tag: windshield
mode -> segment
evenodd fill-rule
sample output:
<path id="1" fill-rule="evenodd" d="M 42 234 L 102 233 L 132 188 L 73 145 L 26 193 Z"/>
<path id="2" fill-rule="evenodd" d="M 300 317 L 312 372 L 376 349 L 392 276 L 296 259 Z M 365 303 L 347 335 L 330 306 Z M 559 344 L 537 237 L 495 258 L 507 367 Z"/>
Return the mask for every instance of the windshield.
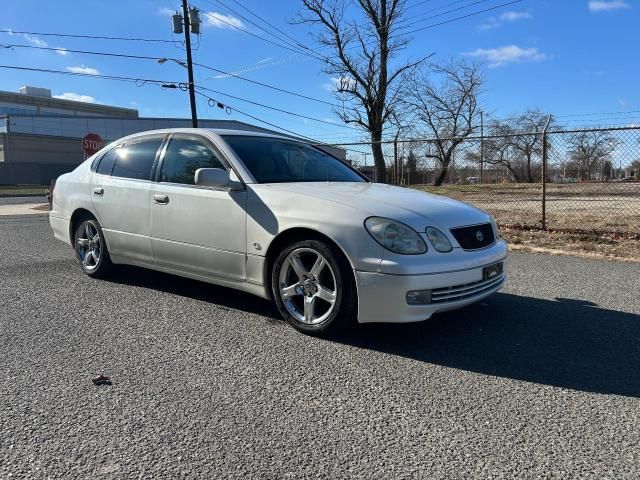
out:
<path id="1" fill-rule="evenodd" d="M 366 182 L 364 178 L 354 170 L 336 158 L 308 144 L 282 139 L 266 137 L 227 135 L 223 135 L 224 139 L 239 157 L 258 183 L 315 182 Z"/>

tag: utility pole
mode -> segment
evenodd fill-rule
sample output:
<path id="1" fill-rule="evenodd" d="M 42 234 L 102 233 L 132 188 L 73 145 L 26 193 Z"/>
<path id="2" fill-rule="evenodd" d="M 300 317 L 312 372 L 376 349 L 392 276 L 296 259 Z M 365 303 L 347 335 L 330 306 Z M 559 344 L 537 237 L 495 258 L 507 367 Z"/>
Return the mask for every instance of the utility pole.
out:
<path id="1" fill-rule="evenodd" d="M 198 11 L 195 7 L 189 10 L 187 0 L 182 0 L 182 15 L 176 13 L 173 17 L 173 32 L 178 34 L 184 32 L 186 52 L 188 76 L 188 89 L 189 93 L 192 122 L 193 128 L 197 128 L 198 124 L 193 71 L 190 33 L 200 34 L 200 21 L 198 15 Z"/>

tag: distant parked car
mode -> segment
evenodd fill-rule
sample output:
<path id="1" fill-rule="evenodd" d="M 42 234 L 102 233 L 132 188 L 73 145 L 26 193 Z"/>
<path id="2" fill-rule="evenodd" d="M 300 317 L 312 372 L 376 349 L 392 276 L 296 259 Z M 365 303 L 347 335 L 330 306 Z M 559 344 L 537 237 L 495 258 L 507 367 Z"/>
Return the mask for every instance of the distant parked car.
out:
<path id="1" fill-rule="evenodd" d="M 446 197 L 371 182 L 348 165 L 315 146 L 290 138 L 239 131 L 195 129 L 175 129 L 146 132 L 123 138 L 85 161 L 72 172 L 57 178 L 49 221 L 57 238 L 73 246 L 82 270 L 91 277 L 103 277 L 114 264 L 131 264 L 239 289 L 274 301 L 282 317 L 301 332 L 320 334 L 339 329 L 355 319 L 360 322 L 409 322 L 427 319 L 434 313 L 470 305 L 500 289 L 506 281 L 507 244 L 501 239 L 494 219 L 485 212 Z"/>

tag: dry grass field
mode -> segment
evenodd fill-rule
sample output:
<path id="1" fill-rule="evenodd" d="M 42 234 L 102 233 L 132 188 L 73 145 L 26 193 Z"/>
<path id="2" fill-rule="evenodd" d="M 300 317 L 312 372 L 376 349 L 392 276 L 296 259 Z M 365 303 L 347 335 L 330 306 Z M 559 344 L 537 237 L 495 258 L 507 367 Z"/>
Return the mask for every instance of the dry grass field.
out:
<path id="1" fill-rule="evenodd" d="M 640 182 L 616 183 L 562 184 L 548 184 L 546 197 L 547 227 L 561 229 L 640 233 Z M 434 193 L 448 196 L 471 204 L 488 211 L 495 216 L 501 225 L 517 225 L 540 226 L 542 216 L 542 184 L 500 184 L 498 185 L 447 185 L 440 187 L 417 185 L 411 187 Z"/>
<path id="2" fill-rule="evenodd" d="M 28 196 L 42 196 L 46 195 L 47 191 L 49 190 L 49 186 L 39 185 L 0 185 L 0 197 Z"/>
<path id="3" fill-rule="evenodd" d="M 547 184 L 546 221 L 547 231 L 539 231 L 542 215 L 542 184 L 457 185 L 447 185 L 440 187 L 425 185 L 411 186 L 418 189 L 455 198 L 483 209 L 495 216 L 505 236 L 514 247 L 522 249 L 546 249 L 552 251 L 640 260 L 640 182 L 619 183 Z"/>

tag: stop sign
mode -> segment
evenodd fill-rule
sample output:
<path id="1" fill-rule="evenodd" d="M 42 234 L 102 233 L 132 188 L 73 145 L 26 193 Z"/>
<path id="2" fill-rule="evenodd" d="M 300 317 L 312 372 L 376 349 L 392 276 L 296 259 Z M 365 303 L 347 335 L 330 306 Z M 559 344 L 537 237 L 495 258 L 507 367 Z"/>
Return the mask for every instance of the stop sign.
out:
<path id="1" fill-rule="evenodd" d="M 82 142 L 82 148 L 86 156 L 89 157 L 97 152 L 103 147 L 104 143 L 100 136 L 94 133 L 88 133 L 83 137 Z"/>

